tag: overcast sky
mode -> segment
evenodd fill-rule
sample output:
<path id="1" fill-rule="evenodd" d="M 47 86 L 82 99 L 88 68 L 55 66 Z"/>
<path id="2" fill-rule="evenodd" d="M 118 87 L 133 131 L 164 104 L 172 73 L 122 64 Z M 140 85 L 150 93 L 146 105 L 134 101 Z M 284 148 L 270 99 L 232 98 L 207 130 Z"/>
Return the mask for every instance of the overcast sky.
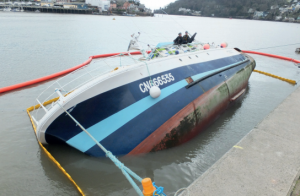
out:
<path id="1" fill-rule="evenodd" d="M 152 10 L 156 9 L 160 9 L 158 8 L 163 7 L 169 4 L 170 3 L 176 1 L 174 0 L 140 0 L 140 1 L 143 5 L 144 3 L 146 7 L 152 9 Z"/>

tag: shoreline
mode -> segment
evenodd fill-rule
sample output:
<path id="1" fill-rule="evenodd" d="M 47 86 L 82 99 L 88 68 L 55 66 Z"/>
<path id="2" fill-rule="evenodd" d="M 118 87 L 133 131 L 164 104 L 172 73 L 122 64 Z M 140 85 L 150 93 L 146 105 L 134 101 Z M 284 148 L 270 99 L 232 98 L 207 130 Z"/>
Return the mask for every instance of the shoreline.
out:
<path id="1" fill-rule="evenodd" d="M 296 20 L 293 22 L 285 21 L 269 20 L 252 19 L 240 18 L 231 18 L 219 17 L 213 16 L 215 17 L 207 16 L 200 16 L 184 15 L 171 15 L 171 14 L 168 16 L 177 16 L 192 17 L 209 18 L 224 19 L 229 19 L 233 20 L 231 19 L 243 20 L 258 21 L 274 22 L 290 23 L 299 23 L 300 25 L 300 21 L 296 21 Z M 165 14 L 157 14 L 158 15 L 167 15 Z M 156 13 L 154 13 L 154 17 L 155 17 Z"/>

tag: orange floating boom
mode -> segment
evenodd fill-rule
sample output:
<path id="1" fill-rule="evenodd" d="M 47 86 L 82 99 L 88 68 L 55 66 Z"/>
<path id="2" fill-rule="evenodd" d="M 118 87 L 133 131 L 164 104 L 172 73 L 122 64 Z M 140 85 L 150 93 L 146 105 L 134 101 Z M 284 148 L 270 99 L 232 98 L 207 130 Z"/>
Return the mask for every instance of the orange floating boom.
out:
<path id="1" fill-rule="evenodd" d="M 93 59 L 109 57 L 118 55 L 122 54 L 124 55 L 128 55 L 128 54 L 127 52 L 123 52 L 119 53 L 114 53 L 98 55 L 91 56 L 87 61 L 79 65 L 69 69 L 53 74 L 36 79 L 29 81 L 21 83 L 6 87 L 0 88 L 0 93 L 6 92 L 18 89 L 24 87 L 39 83 L 45 81 L 64 75 L 84 66 L 90 63 Z M 245 53 L 249 53 L 267 56 L 281 59 L 291 61 L 296 63 L 300 63 L 300 61 L 290 58 L 276 55 L 259 52 L 253 51 L 249 51 L 243 50 L 241 51 Z M 139 55 L 142 53 L 139 51 L 134 51 L 136 52 L 132 52 L 128 53 L 131 55 Z"/>
<path id="2" fill-rule="evenodd" d="M 242 52 L 247 53 L 257 54 L 260 55 L 267 56 L 271 57 L 285 60 L 290 61 L 297 63 L 300 63 L 300 61 L 298 60 L 297 60 L 287 57 L 280 56 L 271 54 L 263 53 L 262 52 L 250 51 L 242 50 Z"/>
<path id="3" fill-rule="evenodd" d="M 21 83 L 6 87 L 0 88 L 0 93 L 6 92 L 14 90 L 31 85 L 45 81 L 61 76 L 76 70 L 90 63 L 93 59 L 109 57 L 118 55 L 122 54 L 124 55 L 128 55 L 128 53 L 126 52 L 122 52 L 120 53 L 116 53 L 97 55 L 89 57 L 89 59 L 83 63 L 79 65 L 69 69 L 53 74 L 36 79 Z M 131 52 L 130 55 L 137 55 L 141 54 L 140 50 L 135 52 Z"/>

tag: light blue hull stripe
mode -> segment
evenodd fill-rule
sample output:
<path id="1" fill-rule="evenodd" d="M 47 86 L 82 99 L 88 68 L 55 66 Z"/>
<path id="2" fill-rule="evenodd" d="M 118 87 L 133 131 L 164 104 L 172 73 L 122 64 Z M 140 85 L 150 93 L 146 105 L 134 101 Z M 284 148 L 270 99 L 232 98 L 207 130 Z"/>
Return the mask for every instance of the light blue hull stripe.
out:
<path id="1" fill-rule="evenodd" d="M 96 124 L 87 129 L 87 130 L 96 140 L 100 142 L 111 134 L 115 131 L 137 116 L 165 98 L 187 85 L 187 83 L 184 79 L 180 81 L 175 83 L 161 90 L 161 94 L 159 98 L 153 99 L 150 95 L 131 105 Z M 83 131 L 67 141 L 67 145 L 68 144 L 81 151 L 84 152 L 88 150 L 95 145 L 95 142 Z M 219 70 L 221 70 L 227 67 L 233 66 L 233 64 L 217 69 L 209 71 L 192 76 L 193 80 L 201 78 Z"/>

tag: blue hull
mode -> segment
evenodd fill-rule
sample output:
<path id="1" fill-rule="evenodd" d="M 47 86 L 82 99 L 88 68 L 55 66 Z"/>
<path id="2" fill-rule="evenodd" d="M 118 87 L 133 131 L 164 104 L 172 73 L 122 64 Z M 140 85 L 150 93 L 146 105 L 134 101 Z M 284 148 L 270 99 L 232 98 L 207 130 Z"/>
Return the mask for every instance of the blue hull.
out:
<path id="1" fill-rule="evenodd" d="M 161 96 L 154 101 L 149 95 L 149 93 L 142 93 L 141 90 L 147 91 L 145 79 L 139 80 L 111 90 L 86 100 L 80 103 L 68 110 L 99 142 L 115 155 L 121 155 L 128 154 L 144 141 L 160 127 L 171 118 L 188 105 L 206 92 L 221 84 L 254 62 L 246 59 L 244 55 L 240 54 L 231 57 L 185 66 L 154 75 L 152 75 L 152 78 L 171 73 L 175 80 L 174 82 L 167 83 L 160 87 L 162 92 Z M 49 144 L 64 142 L 91 156 L 104 156 L 104 154 L 98 146 L 77 126 L 67 115 L 63 113 L 51 123 L 47 129 L 45 134 L 46 140 Z M 202 78 L 198 83 L 189 87 L 185 79 L 190 77 L 197 81 L 197 79 Z M 222 71 L 213 75 L 217 69 Z M 239 65 L 230 68 L 234 63 Z M 228 66 L 228 70 L 221 70 Z M 153 143 L 154 147 L 158 143 Z M 207 78 L 203 77 L 207 74 Z"/>

